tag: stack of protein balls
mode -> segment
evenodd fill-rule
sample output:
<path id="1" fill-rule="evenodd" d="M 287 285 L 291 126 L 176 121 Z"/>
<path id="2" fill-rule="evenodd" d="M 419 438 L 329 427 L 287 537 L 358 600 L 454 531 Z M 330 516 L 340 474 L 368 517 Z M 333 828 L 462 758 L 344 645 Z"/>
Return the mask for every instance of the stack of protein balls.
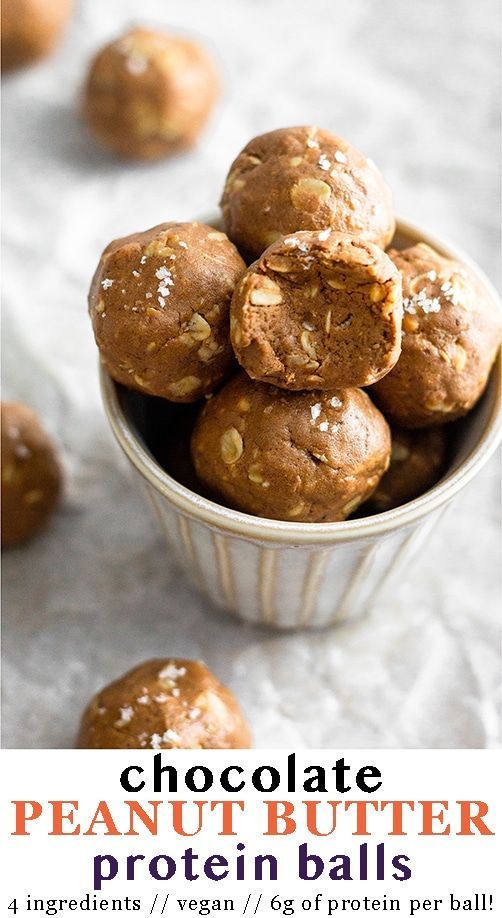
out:
<path id="1" fill-rule="evenodd" d="M 466 414 L 482 395 L 499 345 L 500 319 L 475 275 L 465 265 L 444 258 L 422 242 L 403 251 L 385 250 L 394 235 L 395 225 L 390 192 L 376 166 L 344 140 L 322 129 L 299 127 L 274 131 L 253 139 L 233 162 L 221 201 L 225 233 L 201 223 L 167 223 L 111 243 L 102 256 L 90 290 L 90 310 L 97 343 L 107 372 L 119 383 L 148 395 L 186 403 L 206 399 L 193 429 L 191 453 L 198 480 L 218 500 L 235 509 L 263 517 L 307 523 L 344 520 L 367 500 L 368 512 L 388 509 L 410 500 L 431 486 L 442 472 L 446 448 L 444 424 Z"/>

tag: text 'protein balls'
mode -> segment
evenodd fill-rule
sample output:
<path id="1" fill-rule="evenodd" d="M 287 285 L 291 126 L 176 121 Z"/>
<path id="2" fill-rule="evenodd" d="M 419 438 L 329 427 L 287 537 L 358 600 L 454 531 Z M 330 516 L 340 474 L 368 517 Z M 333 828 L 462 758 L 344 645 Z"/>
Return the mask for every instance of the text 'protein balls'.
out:
<path id="1" fill-rule="evenodd" d="M 35 535 L 48 521 L 58 501 L 62 488 L 62 473 L 53 443 L 41 425 L 37 415 L 23 404 L 1 402 L 1 442 L 2 476 L 1 488 L 2 506 L 1 536 L 2 546 L 14 545 Z"/>
<path id="2" fill-rule="evenodd" d="M 447 449 L 447 439 L 445 426 L 412 431 L 395 428 L 391 429 L 392 438 L 391 459 L 389 468 L 381 480 L 377 489 L 370 499 L 371 509 L 381 512 L 396 508 L 410 501 L 429 490 L 439 479 L 444 469 Z"/>
<path id="3" fill-rule="evenodd" d="M 72 12 L 74 0 L 2 0 L 1 9 L 1 60 L 2 70 L 10 70 L 30 64 L 49 55 L 59 40 Z"/>
<path id="4" fill-rule="evenodd" d="M 249 748 L 251 744 L 250 732 L 241 710 L 232 692 L 222 685 L 203 663 L 184 659 L 153 659 L 139 665 L 97 693 L 84 712 L 76 744 L 78 748 L 105 749 L 218 749 Z"/>
<path id="5" fill-rule="evenodd" d="M 89 308 L 96 340 L 105 367 L 116 381 L 146 394 L 160 396 L 175 402 L 192 402 L 212 392 L 228 374 L 234 359 L 229 337 L 229 305 L 235 286 L 245 270 L 245 265 L 235 247 L 221 231 L 196 223 L 167 223 L 113 242 L 105 249 L 92 282 L 89 298 Z"/>
<path id="6" fill-rule="evenodd" d="M 427 245 L 420 243 L 408 249 L 389 253 L 403 276 L 403 322 L 402 353 L 394 369 L 370 390 L 382 409 L 394 423 L 403 427 L 416 428 L 443 424 L 466 414 L 475 404 L 483 392 L 500 344 L 501 315 L 483 286 L 466 266 L 456 261 L 445 259 Z"/>
<path id="7" fill-rule="evenodd" d="M 259 257 L 266 248 L 281 236 L 303 230 L 321 230 L 329 227 L 375 243 L 383 248 L 392 240 L 395 226 L 390 192 L 382 176 L 374 164 L 344 140 L 327 131 L 311 127 L 296 127 L 276 130 L 257 137 L 250 141 L 231 166 L 221 201 L 222 212 L 227 233 L 249 260 Z"/>
<path id="8" fill-rule="evenodd" d="M 392 370 L 400 354 L 402 306 L 401 277 L 393 263 L 381 249 L 371 243 L 327 229 L 319 232 L 300 232 L 285 237 L 270 246 L 249 269 L 236 289 L 231 306 L 231 339 L 238 360 L 252 378 L 293 390 L 330 389 L 370 385 Z"/>
<path id="9" fill-rule="evenodd" d="M 103 146 L 119 156 L 150 160 L 162 157 L 193 144 L 201 132 L 212 110 L 219 91 L 218 78 L 211 57 L 197 44 L 182 38 L 143 28 L 136 28 L 106 46 L 98 53 L 91 66 L 85 89 L 84 114 L 91 131 Z"/>
<path id="10" fill-rule="evenodd" d="M 292 393 L 252 381 L 243 373 L 235 377 L 205 405 L 196 423 L 192 438 L 192 456 L 196 471 L 202 482 L 232 508 L 267 518 L 299 522 L 322 522 L 343 520 L 374 491 L 388 466 L 390 455 L 390 431 L 384 418 L 365 393 L 357 389 L 346 389 L 333 392 Z"/>

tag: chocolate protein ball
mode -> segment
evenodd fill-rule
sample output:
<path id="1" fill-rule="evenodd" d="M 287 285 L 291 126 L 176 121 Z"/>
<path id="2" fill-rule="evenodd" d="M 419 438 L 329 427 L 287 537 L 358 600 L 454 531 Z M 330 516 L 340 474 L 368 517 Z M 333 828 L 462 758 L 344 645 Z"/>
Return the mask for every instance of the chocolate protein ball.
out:
<path id="1" fill-rule="evenodd" d="M 272 244 L 244 275 L 233 296 L 230 322 L 232 343 L 238 360 L 251 377 L 293 390 L 328 389 L 370 385 L 392 370 L 400 354 L 402 309 L 401 276 L 390 258 L 374 244 L 326 229 L 319 232 L 305 231 L 284 237 Z"/>
<path id="2" fill-rule="evenodd" d="M 213 62 L 205 50 L 196 43 L 174 36 L 143 28 L 135 28 L 103 48 L 96 56 L 91 66 L 85 89 L 84 114 L 91 132 L 104 147 L 119 156 L 148 160 L 160 158 L 192 145 L 200 134 L 212 110 L 219 91 L 218 79 Z"/>
<path id="3" fill-rule="evenodd" d="M 9 70 L 30 64 L 50 54 L 59 40 L 72 12 L 73 6 L 72 0 L 1 0 L 1 60 L 2 70 Z"/>
<path id="4" fill-rule="evenodd" d="M 2 476 L 1 490 L 2 504 L 1 535 L 2 547 L 11 546 L 30 538 L 46 525 L 59 499 L 62 487 L 62 473 L 53 443 L 43 428 L 36 414 L 23 404 L 1 402 L 1 442 Z"/>
<path id="5" fill-rule="evenodd" d="M 445 426 L 413 431 L 392 427 L 392 444 L 390 465 L 368 505 L 375 512 L 383 512 L 400 506 L 428 491 L 439 479 L 444 470 L 447 448 L 447 439 Z"/>
<path id="6" fill-rule="evenodd" d="M 234 695 L 200 662 L 180 659 L 153 659 L 139 665 L 97 693 L 83 714 L 76 744 L 77 748 L 110 749 L 130 748 L 177 749 L 218 749 L 249 748 L 251 744 L 250 731 Z"/>
<path id="7" fill-rule="evenodd" d="M 390 455 L 390 432 L 386 421 L 365 393 L 355 388 L 328 392 L 293 393 L 260 383 L 252 382 L 245 373 L 236 376 L 205 405 L 196 423 L 192 438 L 192 459 L 201 482 L 230 507 L 262 517 L 297 522 L 323 522 L 343 520 L 371 495 L 388 466 Z"/>
<path id="8" fill-rule="evenodd" d="M 444 258 L 427 245 L 421 243 L 400 252 L 393 250 L 388 252 L 403 276 L 403 324 L 402 353 L 395 367 L 372 388 L 371 392 L 384 412 L 397 425 L 412 428 L 440 425 L 466 414 L 475 404 L 483 392 L 500 344 L 501 314 L 488 292 L 470 269 L 459 262 Z"/>
<path id="9" fill-rule="evenodd" d="M 371 241 L 384 248 L 393 237 L 395 225 L 390 192 L 382 176 L 373 163 L 340 137 L 315 127 L 293 127 L 273 131 L 252 139 L 232 164 L 221 200 L 221 206 L 227 233 L 249 261 L 259 257 L 266 248 L 281 236 L 303 230 L 321 230 L 329 227 Z"/>
<path id="10" fill-rule="evenodd" d="M 105 367 L 116 381 L 146 394 L 160 396 L 176 402 L 192 402 L 213 391 L 227 375 L 234 361 L 229 335 L 229 307 L 234 288 L 246 267 L 234 246 L 223 233 L 203 224 L 195 223 L 166 223 L 112 242 L 104 251 L 92 282 L 89 297 L 89 308 L 96 340 Z"/>

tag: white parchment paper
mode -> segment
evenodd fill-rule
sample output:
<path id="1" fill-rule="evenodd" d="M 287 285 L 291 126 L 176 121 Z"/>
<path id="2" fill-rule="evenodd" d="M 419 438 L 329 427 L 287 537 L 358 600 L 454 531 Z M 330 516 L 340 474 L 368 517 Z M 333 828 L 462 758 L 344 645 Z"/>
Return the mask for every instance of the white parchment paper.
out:
<path id="1" fill-rule="evenodd" d="M 99 254 L 109 239 L 171 219 L 192 219 L 214 210 L 229 163 L 250 136 L 281 125 L 311 123 L 334 129 L 376 159 L 395 191 L 397 213 L 457 241 L 497 282 L 497 6 L 495 0 L 417 0 L 413 3 L 319 0 L 185 0 L 178 4 L 153 0 L 81 0 L 65 40 L 52 60 L 4 79 L 3 180 L 4 396 L 24 400 L 41 413 L 63 449 L 68 481 L 66 500 L 48 533 L 25 547 L 5 553 L 3 577 L 3 743 L 10 747 L 71 747 L 81 708 L 96 689 L 142 659 L 158 654 L 201 657 L 237 692 L 250 719 L 258 746 L 353 747 L 474 747 L 498 744 L 499 645 L 499 464 L 495 459 L 457 500 L 410 568 L 391 604 L 377 608 L 366 621 L 325 634 L 276 635 L 240 625 L 209 607 L 166 560 L 164 545 L 106 424 L 98 393 L 95 350 L 86 310 L 86 291 Z M 164 25 L 203 38 L 219 59 L 226 95 L 198 148 L 185 156 L 150 166 L 114 162 L 95 147 L 76 117 L 78 96 L 89 55 L 123 28 L 138 21 Z"/>

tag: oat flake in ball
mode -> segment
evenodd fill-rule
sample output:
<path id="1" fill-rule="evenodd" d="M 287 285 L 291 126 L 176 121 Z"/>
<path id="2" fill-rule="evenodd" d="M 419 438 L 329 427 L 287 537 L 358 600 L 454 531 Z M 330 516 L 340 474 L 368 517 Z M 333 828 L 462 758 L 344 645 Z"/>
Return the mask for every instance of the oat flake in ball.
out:
<path id="1" fill-rule="evenodd" d="M 104 147 L 119 156 L 148 160 L 160 158 L 192 145 L 201 133 L 212 110 L 219 91 L 218 79 L 213 62 L 204 49 L 197 44 L 182 38 L 143 28 L 136 28 L 104 47 L 97 55 L 92 63 L 85 88 L 84 115 L 91 132 Z"/>
<path id="2" fill-rule="evenodd" d="M 102 749 L 218 749 L 249 748 L 251 744 L 250 731 L 234 695 L 200 662 L 173 658 L 148 660 L 131 670 L 96 694 L 83 714 L 76 744 L 77 748 Z"/>
<path id="3" fill-rule="evenodd" d="M 390 190 L 375 165 L 343 139 L 327 131 L 312 127 L 293 127 L 273 131 L 252 139 L 232 164 L 221 200 L 221 207 L 227 233 L 249 260 L 255 260 L 273 242 L 281 236 L 303 230 L 320 230 L 328 228 L 358 236 L 384 248 L 392 238 L 395 226 Z"/>
<path id="4" fill-rule="evenodd" d="M 1 538 L 2 546 L 10 546 L 29 539 L 46 525 L 58 501 L 62 488 L 62 473 L 53 442 L 43 428 L 36 414 L 23 404 L 1 402 L 1 444 L 2 474 L 1 491 L 2 505 Z"/>
<path id="5" fill-rule="evenodd" d="M 300 232 L 285 237 L 270 246 L 248 270 L 236 289 L 231 306 L 231 334 L 233 347 L 239 362 L 252 378 L 293 390 L 330 389 L 369 385 L 382 377 L 395 365 L 400 353 L 402 308 L 401 277 L 393 263 L 381 249 L 371 243 L 328 230 L 317 232 Z"/>
<path id="6" fill-rule="evenodd" d="M 501 328 L 501 313 L 482 284 L 467 266 L 441 256 L 427 245 L 421 243 L 402 251 L 388 252 L 402 274 L 404 304 L 402 351 L 396 366 L 372 388 L 371 392 L 384 412 L 398 426 L 416 428 L 443 424 L 466 414 L 477 402 L 484 390 L 500 344 Z"/>
<path id="7" fill-rule="evenodd" d="M 167 223 L 113 242 L 105 249 L 92 282 L 89 297 L 89 308 L 96 340 L 105 367 L 116 381 L 146 394 L 158 396 L 177 402 L 191 402 L 213 392 L 231 370 L 234 360 L 229 338 L 229 306 L 233 291 L 246 267 L 235 247 L 224 234 L 209 226 L 196 223 Z"/>
<path id="8" fill-rule="evenodd" d="M 205 405 L 196 423 L 192 438 L 192 458 L 199 478 L 217 498 L 231 507 L 261 517 L 298 522 L 325 522 L 343 520 L 373 493 L 388 465 L 390 457 L 390 433 L 386 420 L 363 391 L 354 388 L 327 392 L 294 393 L 250 380 L 244 372 L 236 376 Z"/>

